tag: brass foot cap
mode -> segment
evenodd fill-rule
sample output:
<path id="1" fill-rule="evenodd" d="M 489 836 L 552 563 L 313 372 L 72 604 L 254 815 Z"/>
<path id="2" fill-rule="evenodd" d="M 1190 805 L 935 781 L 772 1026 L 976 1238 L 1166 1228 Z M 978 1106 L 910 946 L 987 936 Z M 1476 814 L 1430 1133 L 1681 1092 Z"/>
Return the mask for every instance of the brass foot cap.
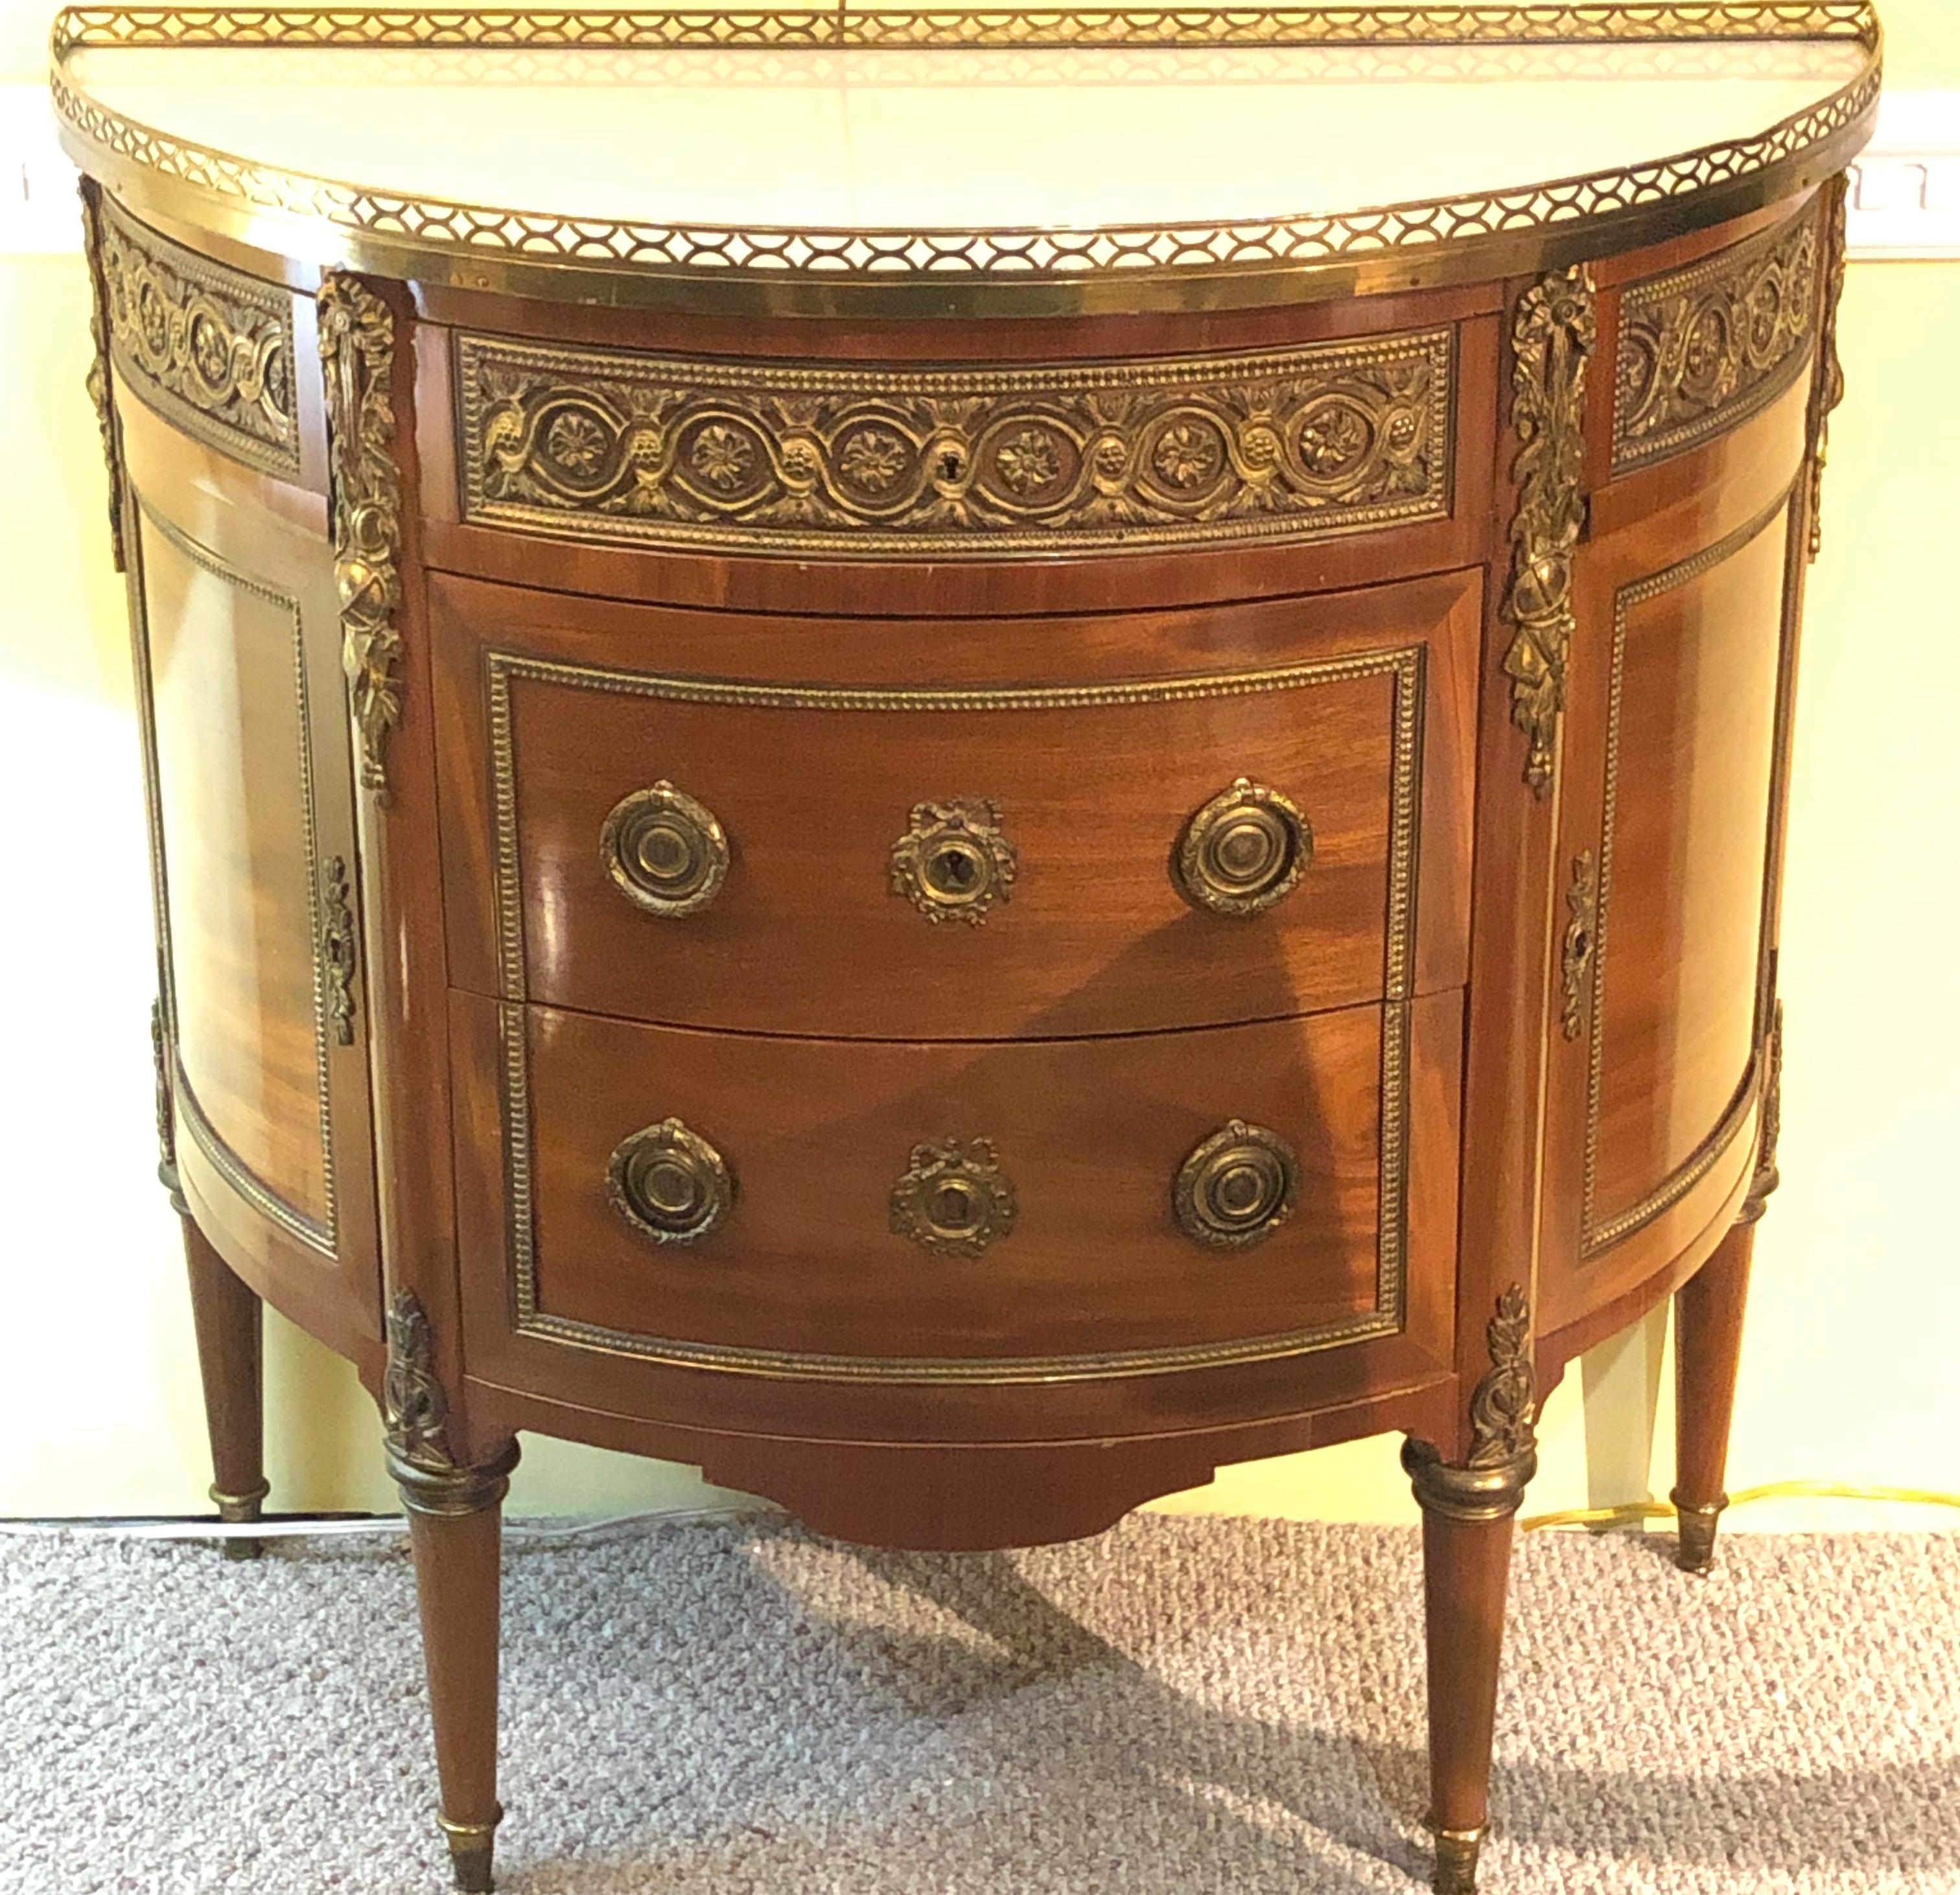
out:
<path id="1" fill-rule="evenodd" d="M 455 1888 L 463 1895 L 490 1895 L 494 1887 L 492 1867 L 495 1831 L 504 1814 L 500 1806 L 489 1823 L 466 1823 L 438 1815 L 438 1820 L 449 1843 Z"/>
<path id="2" fill-rule="evenodd" d="M 1435 1895 L 1475 1895 L 1477 1870 L 1481 1846 L 1488 1833 L 1487 1826 L 1465 1830 L 1434 1830 L 1435 1860 L 1432 1885 Z"/>
<path id="3" fill-rule="evenodd" d="M 1728 1502 L 1726 1495 L 1713 1503 L 1692 1503 L 1683 1502 L 1678 1492 L 1670 1497 L 1676 1509 L 1678 1542 L 1675 1563 L 1681 1570 L 1695 1575 L 1705 1575 L 1712 1570 L 1719 1520 Z"/>

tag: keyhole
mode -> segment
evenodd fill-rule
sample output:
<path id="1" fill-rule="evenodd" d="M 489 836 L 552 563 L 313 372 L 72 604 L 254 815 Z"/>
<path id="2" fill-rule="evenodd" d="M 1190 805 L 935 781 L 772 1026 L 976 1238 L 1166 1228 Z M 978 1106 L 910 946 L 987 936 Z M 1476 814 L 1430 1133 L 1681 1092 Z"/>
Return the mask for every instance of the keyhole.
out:
<path id="1" fill-rule="evenodd" d="M 940 479 L 946 482 L 955 482 L 961 478 L 964 469 L 964 456 L 957 449 L 948 448 L 941 451 L 939 458 Z"/>

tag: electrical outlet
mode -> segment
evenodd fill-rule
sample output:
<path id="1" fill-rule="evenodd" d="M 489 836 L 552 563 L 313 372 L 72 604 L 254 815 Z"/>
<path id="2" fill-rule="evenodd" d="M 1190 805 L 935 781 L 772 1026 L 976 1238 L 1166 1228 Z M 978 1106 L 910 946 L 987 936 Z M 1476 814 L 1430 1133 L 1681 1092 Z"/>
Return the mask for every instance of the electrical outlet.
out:
<path id="1" fill-rule="evenodd" d="M 60 148 L 47 88 L 37 81 L 0 85 L 0 255 L 76 254 L 81 249 L 81 215 L 77 195 L 77 170 Z"/>

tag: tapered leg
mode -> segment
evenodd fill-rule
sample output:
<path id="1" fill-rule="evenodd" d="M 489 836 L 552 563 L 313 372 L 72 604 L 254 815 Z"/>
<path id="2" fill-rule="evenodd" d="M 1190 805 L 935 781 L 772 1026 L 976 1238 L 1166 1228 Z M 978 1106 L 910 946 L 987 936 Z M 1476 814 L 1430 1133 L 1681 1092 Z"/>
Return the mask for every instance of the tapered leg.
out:
<path id="1" fill-rule="evenodd" d="M 1411 1442 L 1403 1458 L 1423 1508 L 1430 1792 L 1428 1823 L 1436 1841 L 1434 1888 L 1437 1895 L 1474 1895 L 1479 1854 L 1488 1827 L 1488 1795 L 1503 1632 L 1515 1518 L 1529 1471 L 1504 1469 L 1502 1480 L 1478 1480 L 1474 1470 L 1443 1466 L 1425 1443 Z"/>
<path id="2" fill-rule="evenodd" d="M 1724 1482 L 1755 1229 L 1780 1180 L 1778 1166 L 1783 1021 L 1779 1002 L 1763 1049 L 1761 1127 L 1755 1172 L 1737 1222 L 1712 1258 L 1675 1296 L 1677 1398 L 1677 1479 L 1672 1497 L 1678 1516 L 1677 1564 L 1687 1572 L 1706 1573 L 1712 1568 L 1719 1518 L 1728 1503 Z"/>
<path id="3" fill-rule="evenodd" d="M 481 1468 L 431 1471 L 390 1458 L 409 1521 L 441 1795 L 439 1820 L 448 1842 L 457 1889 L 476 1895 L 492 1889 L 494 1836 L 502 1812 L 497 1798 L 498 1699 L 500 1631 L 501 1506 L 517 1452 L 514 1444 L 498 1461 Z"/>
<path id="4" fill-rule="evenodd" d="M 257 1521 L 269 1488 L 263 1474 L 262 1306 L 257 1296 L 229 1267 L 187 1215 L 183 1221 L 192 1305 L 215 1477 L 209 1494 L 225 1522 L 240 1525 Z M 262 1549 L 256 1540 L 232 1538 L 224 1543 L 227 1557 L 253 1558 Z"/>
<path id="5" fill-rule="evenodd" d="M 1733 1228 L 1712 1258 L 1675 1297 L 1677 1398 L 1677 1478 L 1672 1499 L 1678 1514 L 1677 1564 L 1687 1572 L 1706 1573 L 1712 1566 L 1719 1518 L 1729 1501 L 1723 1484 L 1756 1222 L 1745 1210 L 1745 1219 Z"/>
<path id="6" fill-rule="evenodd" d="M 1433 1886 L 1437 1895 L 1475 1895 L 1479 1854 L 1488 1829 L 1488 1797 L 1503 1624 L 1516 1515 L 1536 1469 L 1535 1369 L 1529 1298 L 1516 1285 L 1500 1297 L 1486 1334 L 1489 1364 L 1471 1397 L 1465 1458 L 1452 1464 L 1431 1442 L 1413 1438 L 1405 1442 L 1402 1459 L 1423 1512 L 1430 1793 L 1428 1824 L 1435 1839 Z"/>

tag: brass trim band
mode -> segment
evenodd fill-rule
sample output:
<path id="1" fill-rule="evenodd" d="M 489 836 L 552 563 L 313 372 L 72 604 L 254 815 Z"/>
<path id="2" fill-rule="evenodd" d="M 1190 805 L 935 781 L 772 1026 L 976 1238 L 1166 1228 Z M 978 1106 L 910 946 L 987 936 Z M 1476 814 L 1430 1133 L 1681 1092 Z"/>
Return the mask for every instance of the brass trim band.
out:
<path id="1" fill-rule="evenodd" d="M 107 342 L 111 358 L 126 385 L 164 419 L 201 443 L 259 471 L 291 478 L 301 469 L 295 384 L 293 297 L 285 289 L 208 259 L 148 229 L 104 196 L 99 211 L 100 274 L 108 313 Z"/>
<path id="2" fill-rule="evenodd" d="M 1299 543 L 1450 516 L 1456 342 L 1447 328 L 1220 357 L 924 370 L 746 364 L 460 335 L 454 344 L 460 479 L 463 520 L 619 544 L 866 556 L 1007 556 L 1047 551 L 1132 552 L 1153 546 Z"/>
<path id="3" fill-rule="evenodd" d="M 1820 313 L 1818 286 L 1822 250 L 1819 207 L 1814 204 L 1791 224 L 1757 236 L 1688 269 L 1631 285 L 1623 294 L 1615 382 L 1613 471 L 1616 477 L 1696 447 L 1748 420 L 1792 386 L 1810 364 Z"/>
<path id="4" fill-rule="evenodd" d="M 1869 0 L 1803 5 L 1713 0 L 1697 5 L 1411 7 L 1381 20 L 1344 8 L 1128 14 L 1101 11 L 593 14 L 186 13 L 172 9 L 72 8 L 56 21 L 53 92 L 65 141 L 84 169 L 152 211 L 285 256 L 431 284 L 606 304 L 752 314 L 937 316 L 1258 307 L 1547 270 L 1720 223 L 1806 189 L 1847 164 L 1868 134 L 1879 91 L 1881 32 Z M 1651 44 L 1696 39 L 1848 43 L 1867 56 L 1862 71 L 1828 98 L 1754 135 L 1621 168 L 1459 198 L 1241 224 L 953 231 L 756 228 L 619 222 L 400 196 L 250 163 L 135 122 L 84 97 L 65 69 L 69 53 L 88 46 L 648 46 L 1125 47 Z"/>

